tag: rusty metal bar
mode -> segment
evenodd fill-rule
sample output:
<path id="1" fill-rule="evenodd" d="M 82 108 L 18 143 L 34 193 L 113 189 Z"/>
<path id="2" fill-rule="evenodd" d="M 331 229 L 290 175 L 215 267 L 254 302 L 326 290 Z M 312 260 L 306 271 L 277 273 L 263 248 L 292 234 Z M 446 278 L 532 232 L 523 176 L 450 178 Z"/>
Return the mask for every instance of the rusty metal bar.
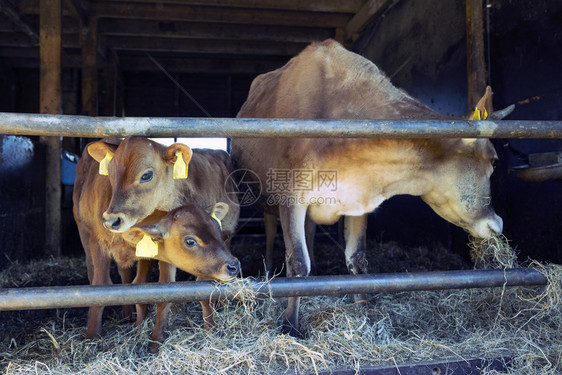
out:
<path id="1" fill-rule="evenodd" d="M 297 137 L 390 138 L 428 138 L 433 137 L 464 138 L 562 138 L 562 121 L 549 121 L 506 120 L 498 121 L 438 120 L 393 120 L 273 119 L 209 118 L 173 118 L 129 117 L 125 118 L 35 114 L 0 113 L 0 134 L 55 136 L 98 138 L 134 135 L 153 137 Z"/>
<path id="2" fill-rule="evenodd" d="M 486 288 L 509 286 L 522 286 L 545 285 L 548 281 L 543 274 L 533 269 L 519 269 L 496 270 L 444 271 L 386 274 L 323 276 L 315 276 L 303 278 L 276 278 L 267 282 L 257 279 L 244 279 L 244 288 L 237 284 L 220 284 L 212 282 L 187 282 L 135 284 L 100 286 L 66 286 L 27 288 L 0 288 L 0 311 L 59 308 L 82 307 L 100 305 L 125 305 L 137 303 L 178 302 L 195 301 L 224 298 L 235 298 L 245 288 L 256 294 L 256 298 L 350 294 L 359 293 L 390 293 L 394 292 L 449 289 Z"/>

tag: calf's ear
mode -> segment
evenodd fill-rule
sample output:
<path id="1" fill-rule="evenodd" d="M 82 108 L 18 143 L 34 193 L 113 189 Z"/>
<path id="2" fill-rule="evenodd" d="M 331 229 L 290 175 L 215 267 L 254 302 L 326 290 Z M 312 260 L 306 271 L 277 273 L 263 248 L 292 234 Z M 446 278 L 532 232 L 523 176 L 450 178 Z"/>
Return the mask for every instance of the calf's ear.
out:
<path id="1" fill-rule="evenodd" d="M 133 227 L 128 230 L 122 234 L 123 239 L 129 243 L 134 246 L 143 238 L 146 233 L 141 229 L 137 227 Z"/>
<path id="2" fill-rule="evenodd" d="M 110 145 L 102 141 L 98 141 L 89 145 L 87 149 L 89 155 L 98 162 L 101 162 L 108 154 L 111 159 L 113 156 L 116 145 Z"/>
<path id="3" fill-rule="evenodd" d="M 130 229 L 122 234 L 123 238 L 128 242 L 134 245 L 139 241 L 146 235 L 150 236 L 154 241 L 162 241 L 164 237 L 163 229 L 159 222 L 155 224 L 147 224 L 135 226 Z"/>
<path id="4" fill-rule="evenodd" d="M 211 215 L 214 215 L 217 219 L 222 221 L 227 214 L 229 210 L 229 206 L 226 203 L 222 202 L 217 202 L 213 207 L 213 209 Z"/>
<path id="5" fill-rule="evenodd" d="M 159 243 L 161 239 L 160 235 L 156 233 L 150 233 L 155 229 L 155 225 L 147 225 L 142 227 L 134 227 L 130 229 L 122 234 L 123 238 L 133 246 L 135 246 L 136 250 L 135 255 L 141 258 L 155 258 L 158 254 Z"/>
<path id="6" fill-rule="evenodd" d="M 163 157 L 165 162 L 172 165 L 176 162 L 177 154 L 181 153 L 183 159 L 186 165 L 190 162 L 193 153 L 190 147 L 184 144 L 180 143 L 174 143 L 167 148 L 164 153 Z"/>

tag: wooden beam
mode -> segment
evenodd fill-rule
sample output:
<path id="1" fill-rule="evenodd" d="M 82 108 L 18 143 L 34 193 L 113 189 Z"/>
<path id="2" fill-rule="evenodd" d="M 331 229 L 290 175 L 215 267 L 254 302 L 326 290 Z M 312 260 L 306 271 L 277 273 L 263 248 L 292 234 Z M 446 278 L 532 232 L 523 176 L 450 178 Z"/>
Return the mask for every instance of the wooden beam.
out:
<path id="1" fill-rule="evenodd" d="M 39 36 L 36 31 L 32 26 L 22 19 L 21 15 L 18 10 L 11 5 L 7 0 L 0 0 L 0 12 L 5 14 L 20 30 L 26 34 L 29 39 L 28 44 L 38 45 L 39 41 Z"/>
<path id="2" fill-rule="evenodd" d="M 173 74 L 178 73 L 187 73 L 217 75 L 256 75 L 274 70 L 282 66 L 288 61 L 289 57 L 277 60 L 267 59 L 230 59 L 224 58 L 220 59 L 206 58 L 172 57 L 156 57 L 157 61 L 169 72 Z M 159 71 L 159 68 L 147 57 L 143 55 L 124 55 L 122 54 L 119 59 L 121 70 L 126 71 Z"/>
<path id="3" fill-rule="evenodd" d="M 87 10 L 82 6 L 82 2 L 80 2 L 77 0 L 65 0 L 65 3 L 70 10 L 79 18 L 81 26 L 82 25 L 87 25 L 89 21 L 89 15 Z"/>
<path id="4" fill-rule="evenodd" d="M 28 37 L 20 33 L 0 32 L 0 46 L 7 47 L 19 47 L 23 48 L 28 47 L 35 47 L 35 45 L 30 45 Z M 62 36 L 62 48 L 79 48 L 79 45 L 77 35 L 70 34 L 66 34 Z"/>
<path id="5" fill-rule="evenodd" d="M 0 46 L 0 58 L 2 58 L 2 63 L 8 66 L 15 67 L 39 69 L 40 65 L 39 54 L 39 47 L 33 47 L 24 48 L 14 47 L 6 47 Z M 63 51 L 61 62 L 62 67 L 66 68 L 68 67 L 79 68 L 81 65 L 81 58 L 77 55 Z"/>
<path id="6" fill-rule="evenodd" d="M 82 62 L 82 113 L 91 116 L 97 116 L 98 82 L 97 57 L 97 23 L 95 20 L 91 20 L 88 27 L 84 27 L 81 34 Z"/>
<path id="7" fill-rule="evenodd" d="M 367 25 L 374 19 L 379 16 L 397 2 L 399 0 L 367 0 L 361 8 L 347 24 L 345 27 L 344 37 L 346 41 L 353 41 L 357 39 L 358 34 L 362 32 Z"/>
<path id="8" fill-rule="evenodd" d="M 466 19 L 467 41 L 467 65 L 468 87 L 468 105 L 470 110 L 474 109 L 478 101 L 485 91 L 487 83 L 487 70 L 485 58 L 484 25 L 484 18 L 483 11 L 484 7 L 483 0 L 466 0 Z"/>
<path id="9" fill-rule="evenodd" d="M 51 114 L 61 114 L 61 0 L 40 0 L 40 31 L 39 35 L 40 45 L 40 113 Z M 61 252 L 61 138 L 41 136 L 39 141 L 45 146 L 46 154 L 46 162 L 45 166 L 46 174 L 45 219 L 45 244 L 44 249 L 46 255 L 60 256 Z"/>
<path id="10" fill-rule="evenodd" d="M 262 42 L 256 41 L 252 42 L 236 41 L 221 41 L 213 40 L 158 38 L 145 38 L 115 37 L 107 36 L 103 38 L 107 46 L 117 51 L 144 51 L 178 53 L 187 53 L 201 55 L 245 55 L 262 56 L 266 55 L 279 56 L 293 56 L 299 53 L 308 43 L 282 43 Z"/>
<path id="11" fill-rule="evenodd" d="M 161 21 L 124 19 L 105 19 L 99 19 L 98 29 L 99 35 L 122 36 L 149 37 L 185 38 L 214 40 L 220 39 L 254 41 L 259 40 L 265 40 L 279 42 L 292 42 L 307 43 L 317 40 L 323 40 L 334 36 L 333 28 L 288 27 L 278 26 L 252 25 L 211 24 L 202 22 Z"/>
<path id="12" fill-rule="evenodd" d="M 352 16 L 346 13 L 328 13 L 272 10 L 237 8 L 222 8 L 203 6 L 193 6 L 172 4 L 138 3 L 122 3 L 118 4 L 101 2 L 94 2 L 91 9 L 92 16 L 100 18 L 115 18 L 172 21 L 186 21 L 216 23 L 291 26 L 316 27 L 339 27 L 345 25 Z"/>
<path id="13" fill-rule="evenodd" d="M 308 0 L 258 0 L 260 1 L 252 0 L 166 0 L 165 2 L 169 4 L 177 4 L 195 6 L 207 6 L 241 8 L 266 9 L 289 10 L 320 12 L 349 13 L 356 14 L 365 0 L 316 0 L 312 1 Z M 126 3 L 154 3 L 154 0 L 127 0 Z M 124 0 L 106 0 L 106 2 L 115 3 L 124 3 Z"/>
<path id="14" fill-rule="evenodd" d="M 99 82 L 98 113 L 102 116 L 117 116 L 117 97 L 118 67 L 116 62 L 107 62 L 101 68 L 101 73 L 100 74 L 101 78 Z"/>

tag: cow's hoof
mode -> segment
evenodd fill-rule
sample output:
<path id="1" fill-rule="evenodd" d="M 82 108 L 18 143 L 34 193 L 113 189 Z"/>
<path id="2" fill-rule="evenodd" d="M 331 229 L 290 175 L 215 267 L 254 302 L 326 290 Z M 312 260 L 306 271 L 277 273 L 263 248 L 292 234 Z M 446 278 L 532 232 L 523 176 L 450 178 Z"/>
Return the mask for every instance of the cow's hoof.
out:
<path id="1" fill-rule="evenodd" d="M 161 342 L 155 341 L 151 341 L 149 344 L 148 348 L 150 353 L 153 354 L 159 353 L 157 352 L 159 351 L 161 344 Z"/>
<path id="2" fill-rule="evenodd" d="M 368 304 L 368 303 L 366 295 L 362 294 L 358 294 L 354 295 L 354 303 L 358 308 L 363 309 L 367 308 Z"/>
<path id="3" fill-rule="evenodd" d="M 135 321 L 136 319 L 136 307 L 133 305 L 124 305 L 123 308 L 123 316 L 125 320 L 130 321 Z"/>
<path id="4" fill-rule="evenodd" d="M 290 323 L 286 321 L 282 325 L 281 329 L 283 334 L 287 334 L 292 337 L 299 338 L 303 338 L 303 336 L 301 332 Z"/>
<path id="5" fill-rule="evenodd" d="M 88 330 L 85 335 L 84 338 L 86 340 L 95 340 L 101 338 L 101 330 L 100 332 L 92 331 Z"/>

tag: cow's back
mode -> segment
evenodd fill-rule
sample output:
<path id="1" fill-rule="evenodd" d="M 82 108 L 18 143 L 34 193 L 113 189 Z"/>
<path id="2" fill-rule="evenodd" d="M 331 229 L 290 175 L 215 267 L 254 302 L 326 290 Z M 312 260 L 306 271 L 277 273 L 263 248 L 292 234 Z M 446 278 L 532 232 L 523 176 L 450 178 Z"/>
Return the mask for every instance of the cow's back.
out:
<path id="1" fill-rule="evenodd" d="M 357 54 L 350 52 L 332 39 L 319 43 L 313 43 L 279 69 L 258 76 L 252 83 L 248 98 L 238 113 L 238 117 L 269 118 L 322 118 L 345 119 L 372 119 L 443 118 L 444 116 L 433 111 L 424 104 L 393 85 L 385 74 L 373 63 Z"/>
<path id="2" fill-rule="evenodd" d="M 313 43 L 282 67 L 274 71 L 260 75 L 253 82 L 247 99 L 238 114 L 239 118 L 294 118 L 311 119 L 315 118 L 346 119 L 438 119 L 446 117 L 433 111 L 418 100 L 411 97 L 402 90 L 395 87 L 384 73 L 368 60 L 354 53 L 348 51 L 338 43 L 331 39 L 320 43 Z M 270 138 L 234 138 L 232 142 L 232 155 L 241 167 L 249 169 L 258 174 L 263 184 L 267 178 L 268 169 L 313 169 L 317 167 L 328 150 L 346 152 L 353 149 L 355 145 L 365 143 L 365 139 L 291 138 L 278 139 Z M 372 139 L 367 141 L 375 146 L 389 141 Z"/>

